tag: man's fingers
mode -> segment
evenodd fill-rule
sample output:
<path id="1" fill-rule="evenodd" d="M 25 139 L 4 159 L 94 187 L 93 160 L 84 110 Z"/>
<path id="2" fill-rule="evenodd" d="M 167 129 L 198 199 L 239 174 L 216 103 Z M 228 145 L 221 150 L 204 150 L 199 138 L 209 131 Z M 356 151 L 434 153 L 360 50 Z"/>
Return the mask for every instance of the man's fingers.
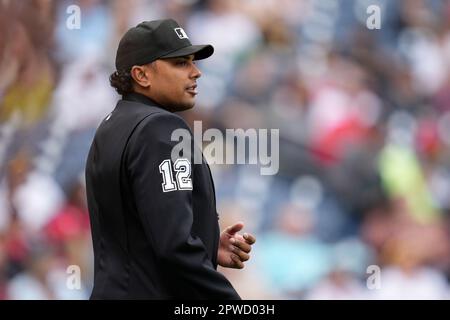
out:
<path id="1" fill-rule="evenodd" d="M 244 264 L 243 263 L 237 255 L 233 254 L 232 253 L 231 258 L 233 261 L 236 267 L 236 268 L 240 269 L 244 268 Z"/>
<path id="2" fill-rule="evenodd" d="M 230 249 L 233 253 L 239 257 L 240 261 L 244 262 L 250 259 L 250 258 L 249 254 L 245 252 L 237 247 L 231 245 L 230 248 Z"/>
<path id="3" fill-rule="evenodd" d="M 251 245 L 245 242 L 234 240 L 235 241 L 231 241 L 233 245 L 237 247 L 243 251 L 247 253 L 249 253 L 251 250 Z"/>
<path id="4" fill-rule="evenodd" d="M 227 227 L 226 231 L 229 235 L 233 235 L 243 229 L 244 225 L 242 222 L 237 222 L 237 223 L 231 226 Z"/>
<path id="5" fill-rule="evenodd" d="M 245 232 L 243 236 L 247 243 L 251 245 L 255 243 L 256 242 L 256 238 L 253 235 L 246 233 Z"/>

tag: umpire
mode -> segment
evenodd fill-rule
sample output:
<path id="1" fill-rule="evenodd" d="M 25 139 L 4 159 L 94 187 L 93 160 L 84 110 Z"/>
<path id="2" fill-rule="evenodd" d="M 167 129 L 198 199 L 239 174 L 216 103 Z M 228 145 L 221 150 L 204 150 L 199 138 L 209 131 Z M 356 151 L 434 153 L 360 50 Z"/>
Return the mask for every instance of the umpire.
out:
<path id="1" fill-rule="evenodd" d="M 192 108 L 197 94 L 196 81 L 202 75 L 193 61 L 210 57 L 215 49 L 210 45 L 192 45 L 185 31 L 172 19 L 143 22 L 126 32 L 119 44 L 116 56 L 116 70 L 110 77 L 111 84 L 122 96 L 112 113 L 103 120 L 96 132 L 88 157 L 86 167 L 86 184 L 94 251 L 94 285 L 91 299 L 169 299 L 178 298 L 201 299 L 241 299 L 227 279 L 216 270 L 217 265 L 232 268 L 243 268 L 255 239 L 251 234 L 238 234 L 244 225 L 239 222 L 220 233 L 216 208 L 214 185 L 208 165 L 205 160 L 200 164 L 193 164 L 193 150 L 175 159 L 171 158 L 172 148 L 176 145 L 171 139 L 172 131 L 182 128 L 190 131 L 183 119 L 174 113 Z"/>

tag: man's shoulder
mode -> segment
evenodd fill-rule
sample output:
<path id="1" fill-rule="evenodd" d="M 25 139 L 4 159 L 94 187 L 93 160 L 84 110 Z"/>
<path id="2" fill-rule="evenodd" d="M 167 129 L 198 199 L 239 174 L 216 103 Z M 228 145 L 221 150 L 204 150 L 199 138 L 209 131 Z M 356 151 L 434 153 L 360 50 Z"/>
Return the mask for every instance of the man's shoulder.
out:
<path id="1" fill-rule="evenodd" d="M 191 130 L 183 118 L 179 115 L 157 106 L 153 106 L 133 101 L 120 100 L 114 112 L 117 113 L 116 118 L 122 118 L 122 121 L 134 123 L 135 131 L 137 134 L 142 133 L 149 134 L 153 133 L 158 134 L 171 133 L 177 129 L 185 129 L 189 131 Z"/>
<path id="2" fill-rule="evenodd" d="M 113 128 L 118 129 L 123 127 L 127 128 L 131 126 L 134 127 L 138 125 L 141 126 L 149 123 L 162 122 L 169 125 L 187 126 L 182 117 L 157 106 L 148 105 L 143 103 L 133 101 L 119 100 L 113 111 L 104 118 L 99 127 L 99 129 L 104 128 Z"/>
<path id="3" fill-rule="evenodd" d="M 175 130 L 180 129 L 186 130 L 190 132 L 190 128 L 182 117 L 174 113 L 164 110 L 159 110 L 151 113 L 144 117 L 137 127 L 137 131 L 142 131 L 147 133 L 172 134 Z"/>
<path id="4" fill-rule="evenodd" d="M 155 105 L 155 106 L 150 105 L 135 101 L 120 100 L 117 105 L 116 109 L 118 113 L 134 118 L 139 118 L 147 123 L 147 122 L 162 121 L 166 123 L 182 124 L 186 125 L 186 124 L 183 118 L 177 114 L 174 113 Z"/>
<path id="5" fill-rule="evenodd" d="M 157 106 L 148 105 L 137 101 L 119 100 L 116 107 L 114 111 L 123 116 L 129 118 L 141 118 L 149 116 L 155 114 L 163 113 L 164 114 L 171 114 L 168 111 Z"/>

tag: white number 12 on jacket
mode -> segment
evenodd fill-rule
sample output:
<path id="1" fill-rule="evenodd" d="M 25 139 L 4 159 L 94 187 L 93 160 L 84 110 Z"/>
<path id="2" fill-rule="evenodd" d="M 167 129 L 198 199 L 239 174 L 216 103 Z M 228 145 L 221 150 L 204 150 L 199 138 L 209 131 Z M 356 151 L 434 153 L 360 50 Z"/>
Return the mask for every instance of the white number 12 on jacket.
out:
<path id="1" fill-rule="evenodd" d="M 163 192 L 168 192 L 178 190 L 192 190 L 191 170 L 191 166 L 190 161 L 184 158 L 180 158 L 175 161 L 174 168 L 176 175 L 176 181 L 174 181 L 173 176 L 172 167 L 172 163 L 170 159 L 163 160 L 159 166 L 159 171 L 162 175 L 163 179 L 162 188 Z"/>

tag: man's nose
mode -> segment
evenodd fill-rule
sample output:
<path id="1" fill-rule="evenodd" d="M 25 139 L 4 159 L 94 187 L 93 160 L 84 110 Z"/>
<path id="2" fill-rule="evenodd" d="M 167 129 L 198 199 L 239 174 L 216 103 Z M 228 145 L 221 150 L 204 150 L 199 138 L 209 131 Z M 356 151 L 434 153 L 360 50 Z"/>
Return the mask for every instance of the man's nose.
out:
<path id="1" fill-rule="evenodd" d="M 193 63 L 192 65 L 193 67 L 192 74 L 192 78 L 196 79 L 200 78 L 202 74 L 198 67 Z"/>

